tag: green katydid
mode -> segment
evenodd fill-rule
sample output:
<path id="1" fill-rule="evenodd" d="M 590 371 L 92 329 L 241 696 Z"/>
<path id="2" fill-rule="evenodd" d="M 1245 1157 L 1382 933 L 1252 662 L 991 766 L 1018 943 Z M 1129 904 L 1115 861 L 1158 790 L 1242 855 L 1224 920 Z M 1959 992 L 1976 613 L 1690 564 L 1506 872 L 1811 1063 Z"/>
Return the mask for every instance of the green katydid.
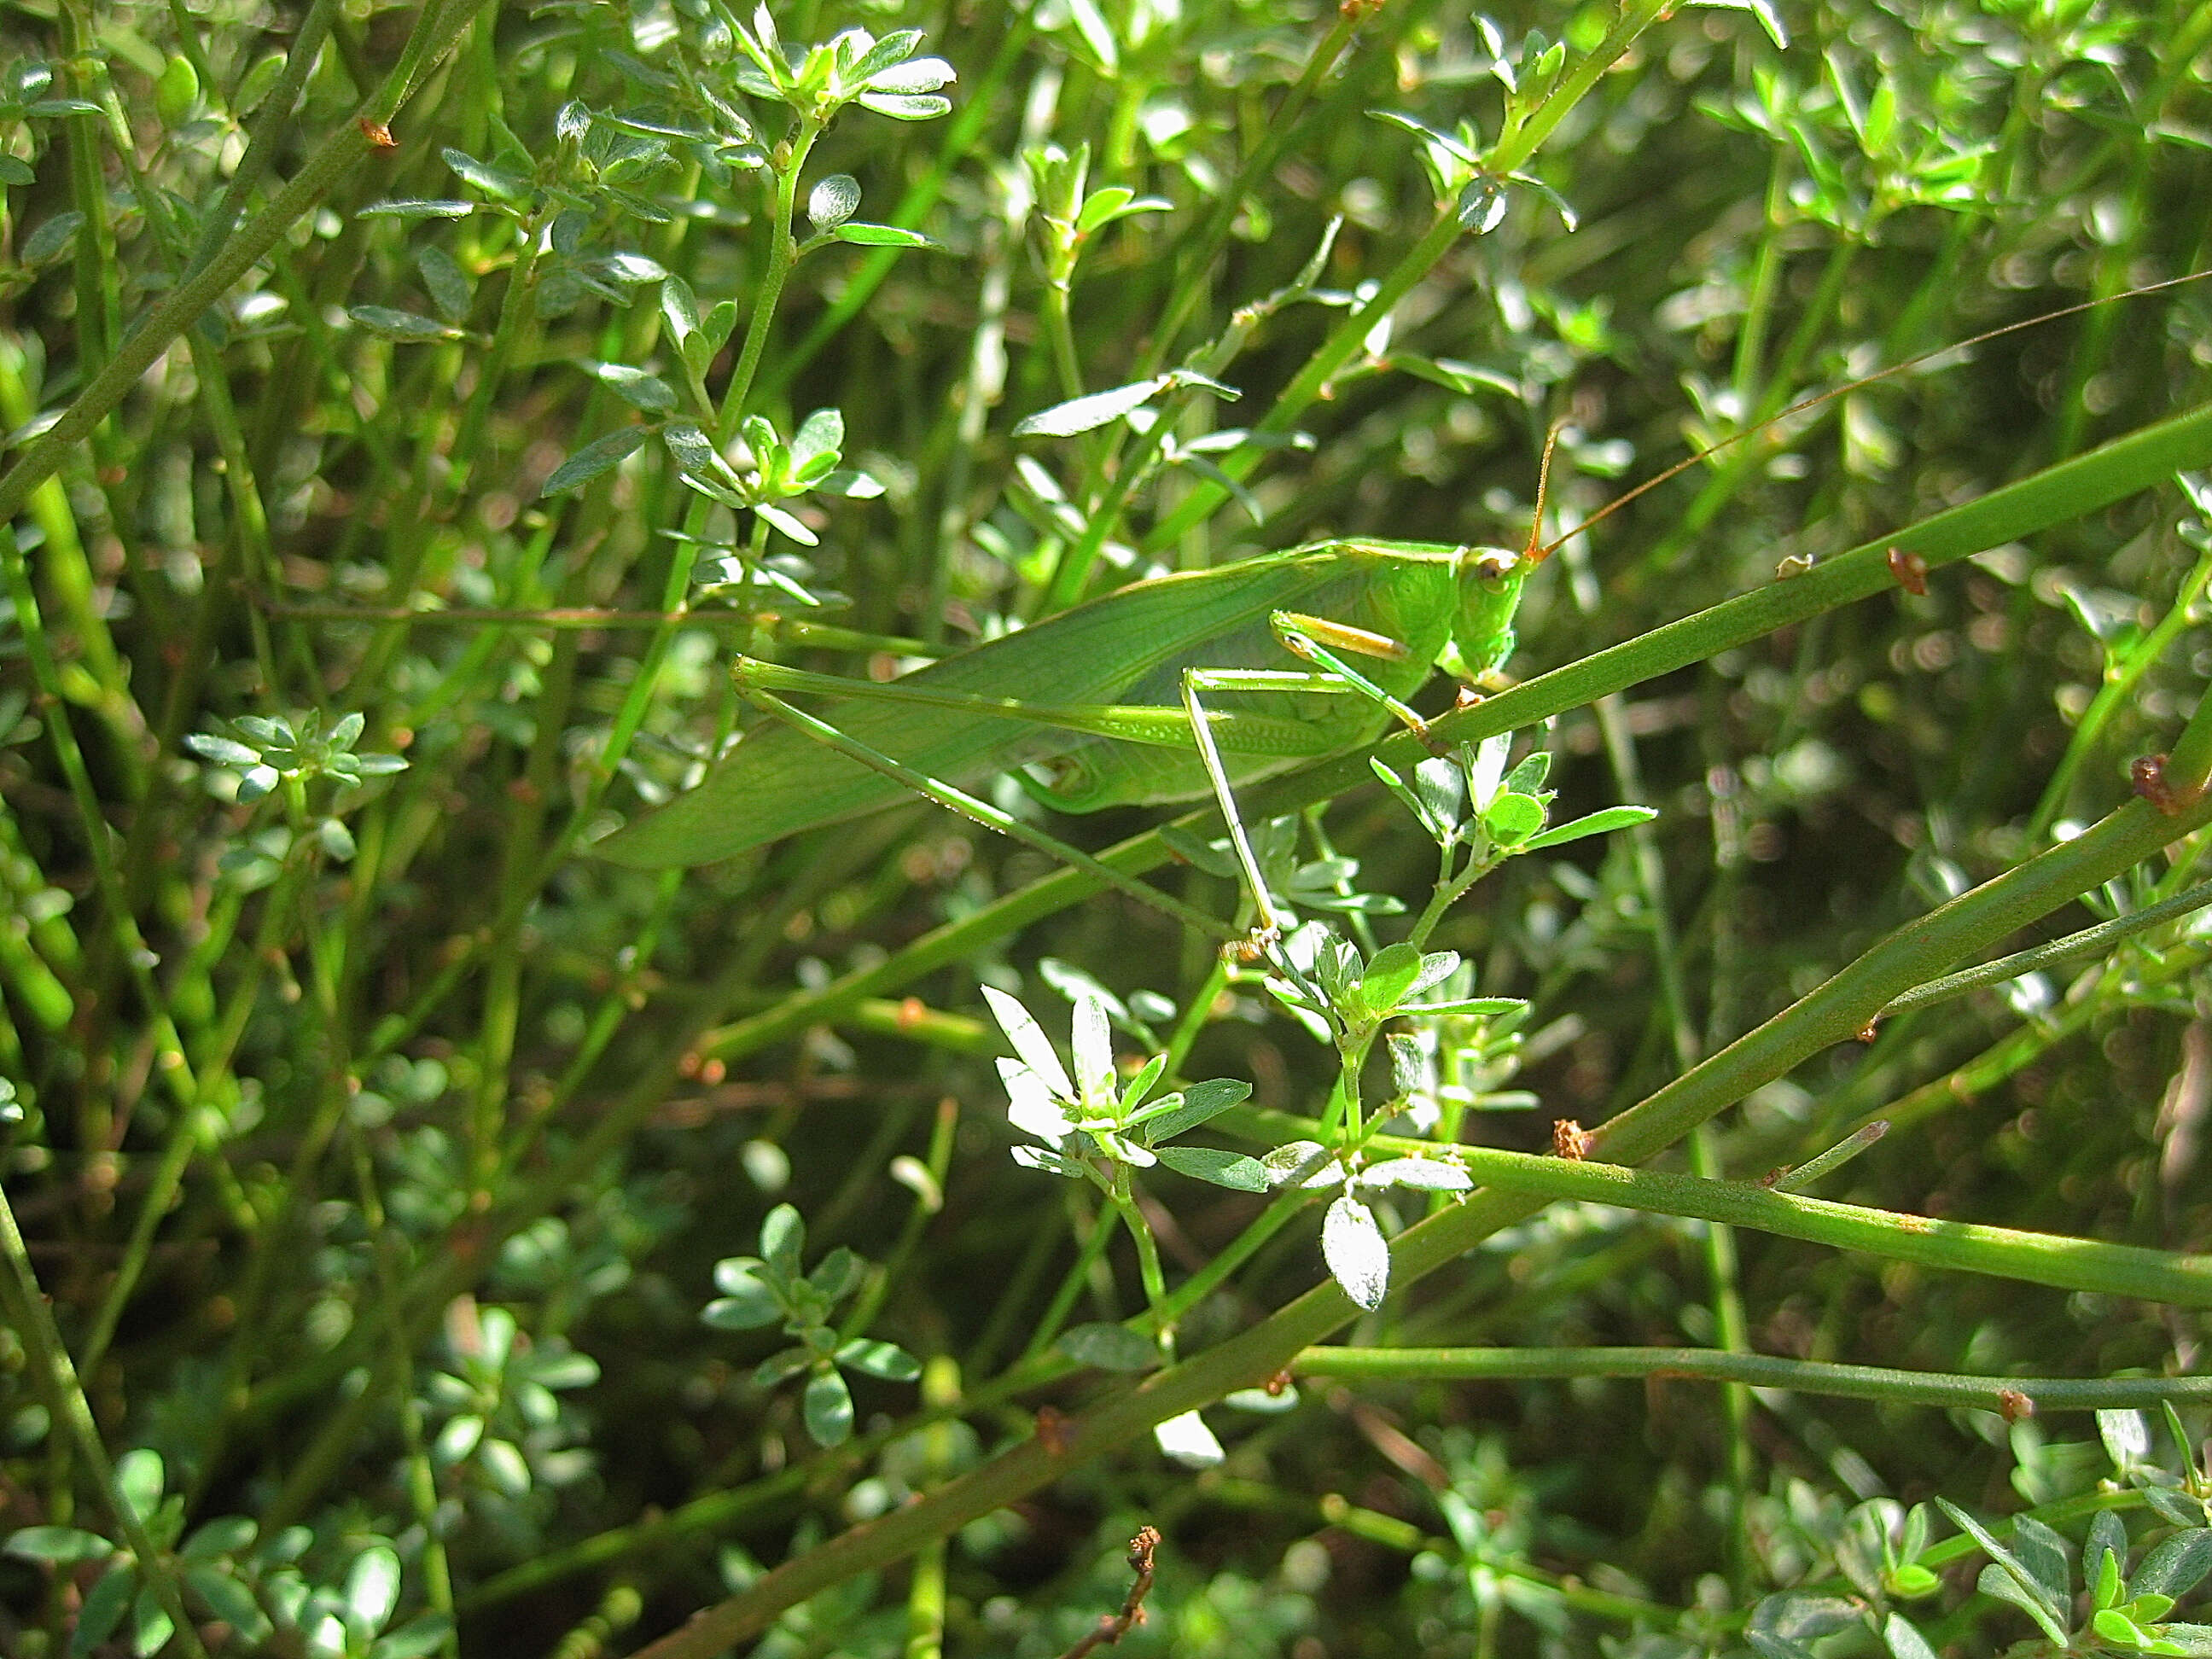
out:
<path id="1" fill-rule="evenodd" d="M 1138 582 L 879 686 L 739 659 L 732 670 L 745 695 L 784 717 L 747 735 L 694 789 L 598 845 L 599 855 L 640 868 L 718 860 L 809 829 L 887 808 L 921 788 L 951 805 L 958 787 L 1011 770 L 1044 803 L 1070 813 L 1218 796 L 1267 930 L 1275 919 L 1234 811 L 1233 787 L 1371 741 L 1393 718 L 1424 731 L 1407 702 L 1440 665 L 1475 683 L 1501 669 L 1514 648 L 1513 621 L 1528 575 L 1558 546 L 1632 499 L 1715 453 L 1709 449 L 1661 472 L 1548 545 L 1541 538 L 1543 484 L 1528 540 L 1520 549 L 1340 539 Z M 2100 300 L 1990 331 L 1853 381 L 1846 392 L 1991 338 L 2110 301 Z M 799 714 L 773 695 L 777 687 L 836 696 L 827 725 Z M 1279 668 L 1285 648 L 1316 665 L 1310 672 Z M 1784 410 L 1778 422 L 1838 394 L 1831 391 Z"/>
<path id="2" fill-rule="evenodd" d="M 1513 618 L 1527 576 L 1546 552 L 1534 532 L 1522 550 L 1378 541 L 1333 541 L 1139 582 L 878 687 L 860 685 L 740 659 L 740 685 L 841 692 L 830 720 L 846 737 L 953 786 L 1046 762 L 1048 779 L 1020 775 L 1044 803 L 1069 812 L 1188 800 L 1350 748 L 1373 738 L 1393 716 L 1420 727 L 1407 703 L 1450 647 L 1473 676 L 1498 669 L 1513 651 Z M 710 861 L 814 826 L 889 807 L 908 795 L 900 782 L 785 725 L 753 732 L 693 790 L 599 847 L 602 855 L 642 868 Z M 1312 673 L 1271 668 L 1286 647 L 1319 665 Z M 1206 731 L 1218 761 L 1193 744 L 1194 729 Z"/>

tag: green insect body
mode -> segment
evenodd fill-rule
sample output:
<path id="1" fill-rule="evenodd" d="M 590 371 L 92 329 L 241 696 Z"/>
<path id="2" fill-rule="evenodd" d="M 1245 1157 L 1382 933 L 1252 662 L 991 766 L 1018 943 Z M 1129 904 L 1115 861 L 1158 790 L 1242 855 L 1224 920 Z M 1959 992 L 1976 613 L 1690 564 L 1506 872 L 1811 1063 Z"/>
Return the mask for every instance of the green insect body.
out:
<path id="1" fill-rule="evenodd" d="M 1523 552 L 1427 544 L 1339 541 L 1139 582 L 856 696 L 833 699 L 820 716 L 852 738 L 935 779 L 962 787 L 1011 770 L 1045 803 L 1070 812 L 1194 799 L 1211 789 L 1180 700 L 1185 672 L 1293 672 L 1275 623 L 1297 631 L 1302 623 L 1379 690 L 1403 702 L 1431 676 L 1449 641 L 1468 672 L 1497 669 L 1512 650 L 1512 617 L 1533 561 Z M 723 860 L 801 830 L 884 809 L 913 798 L 896 782 L 783 725 L 753 729 L 690 791 L 597 846 L 599 854 L 631 867 L 656 868 Z M 1373 739 L 1391 718 L 1380 704 L 1310 675 L 1300 690 L 1207 690 L 1204 697 L 1230 782 L 1243 784 Z M 1088 710 L 1123 722 L 1114 734 L 1051 724 L 1053 708 Z M 1340 643 L 1346 630 L 1389 642 L 1386 657 Z M 971 707 L 916 706 L 904 693 L 951 694 Z"/>

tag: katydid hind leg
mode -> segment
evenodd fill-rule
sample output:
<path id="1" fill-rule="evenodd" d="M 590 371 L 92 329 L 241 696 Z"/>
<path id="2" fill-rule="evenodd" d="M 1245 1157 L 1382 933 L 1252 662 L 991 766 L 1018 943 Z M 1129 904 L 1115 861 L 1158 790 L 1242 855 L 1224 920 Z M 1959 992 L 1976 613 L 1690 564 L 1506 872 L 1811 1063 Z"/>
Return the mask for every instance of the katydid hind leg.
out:
<path id="1" fill-rule="evenodd" d="M 1182 698 L 1189 716 L 1194 746 L 1212 782 L 1217 803 L 1224 817 L 1233 851 L 1254 898 L 1258 920 L 1254 931 L 1254 943 L 1263 947 L 1280 938 L 1283 931 L 1282 918 L 1274 905 L 1239 812 L 1231 782 L 1213 738 L 1212 726 L 1198 695 L 1199 671 L 1192 670 L 1183 675 Z"/>

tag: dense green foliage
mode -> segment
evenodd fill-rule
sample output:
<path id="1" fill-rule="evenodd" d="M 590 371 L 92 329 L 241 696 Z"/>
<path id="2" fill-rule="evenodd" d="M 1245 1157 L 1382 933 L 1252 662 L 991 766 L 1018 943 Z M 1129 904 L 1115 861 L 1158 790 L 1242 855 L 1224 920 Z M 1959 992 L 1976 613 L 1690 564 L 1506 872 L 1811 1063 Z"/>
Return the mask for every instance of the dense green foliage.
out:
<path id="1" fill-rule="evenodd" d="M 1163 1534 L 1126 1651 L 1231 1656 L 2211 1651 L 2202 1308 L 2212 1304 L 2203 1147 L 2212 1085 L 2199 876 L 2212 741 L 2196 612 L 2212 571 L 2212 313 L 2197 286 L 2120 295 L 2212 264 L 2212 6 L 2078 3 L 1535 8 L 1493 20 L 1427 0 L 1061 0 L 943 6 L 896 0 L 264 9 L 30 5 L 0 27 L 0 416 L 14 429 L 0 511 L 0 1651 L 592 1656 L 670 1636 L 664 1654 L 1064 1653 L 1132 1596 L 1131 1536 Z M 1270 884 L 1308 923 L 1262 960 L 929 805 L 900 806 L 685 872 L 618 866 L 592 846 L 689 787 L 754 722 L 728 659 L 877 679 L 1139 580 L 1334 538 L 1523 547 L 1553 429 L 1547 541 L 1699 447 L 1749 434 L 1570 538 L 1529 578 L 1498 694 L 1442 719 L 1443 761 L 1407 737 L 1243 790 Z M 1016 786 L 969 781 L 1003 811 L 1079 842 L 1236 935 L 1251 915 L 1210 807 L 1049 817 Z M 1950 970 L 2107 921 L 2079 951 L 1925 990 Z M 2108 301 L 1864 385 L 1857 379 L 2081 301 Z M 1855 1158 L 1757 1185 L 1882 1121 Z M 1051 664 L 1002 694 L 1052 701 Z"/>

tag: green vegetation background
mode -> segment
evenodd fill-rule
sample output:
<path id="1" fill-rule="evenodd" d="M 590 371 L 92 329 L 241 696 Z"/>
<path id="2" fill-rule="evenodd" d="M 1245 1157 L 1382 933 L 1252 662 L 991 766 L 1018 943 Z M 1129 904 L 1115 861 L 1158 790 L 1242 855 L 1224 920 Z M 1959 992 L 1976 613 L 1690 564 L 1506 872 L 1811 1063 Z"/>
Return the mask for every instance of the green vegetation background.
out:
<path id="1" fill-rule="evenodd" d="M 1137 1527 L 1165 1534 L 1135 1650 L 1210 1655 L 1949 1651 L 2206 1650 L 2166 1615 L 2205 1573 L 2201 1409 L 2092 1419 L 1933 1404 L 1893 1376 L 1858 1400 L 1637 1374 L 1437 1381 L 1399 1364 L 1208 1411 L 1225 1461 L 1191 1469 L 1155 1450 L 1127 1375 L 1052 1357 L 1057 1328 L 1141 1314 L 1139 1261 L 1091 1190 L 1016 1165 L 979 982 L 1019 993 L 1056 1041 L 1085 976 L 1122 1001 L 1124 1058 L 1186 1034 L 1188 1077 L 1246 1079 L 1261 1111 L 1319 1117 L 1330 1057 L 1204 939 L 928 808 L 855 822 L 687 873 L 617 868 L 590 844 L 682 787 L 749 714 L 721 672 L 734 651 L 858 677 L 975 641 L 1087 591 L 1333 536 L 1521 545 L 1547 428 L 1563 427 L 1546 524 L 1564 532 L 1630 484 L 1811 394 L 1994 328 L 2212 264 L 2212 7 L 2192 3 L 1537 8 L 1488 21 L 1428 0 L 779 3 L 765 70 L 720 4 L 254 8 L 28 5 L 2 23 L 0 418 L 13 430 L 0 635 L 0 1078 L 10 1085 L 0 1430 L 0 1647 L 10 1654 L 625 1652 L 718 1602 L 771 1654 L 1063 1653 L 1123 1602 Z M 1652 631 L 1735 595 L 1829 580 L 1834 556 L 2193 408 L 2212 349 L 2203 294 L 2185 286 L 2070 315 L 1831 399 L 1647 494 L 1547 562 L 1522 608 L 1516 680 L 1634 644 L 1620 678 L 1547 704 L 1558 817 L 1640 800 L 1652 826 L 1508 861 L 1438 927 L 1483 994 L 1533 1004 L 1467 1052 L 1459 1137 L 1528 1152 L 1641 1102 L 1929 911 L 2112 812 L 2130 850 L 1985 939 L 1981 956 L 2138 910 L 2191 880 L 2206 557 L 2202 435 L 2082 477 L 1996 546 L 1862 598 L 1820 586 L 1790 625 L 1671 647 Z M 1850 1249 L 1575 1196 L 1443 1253 L 1333 1340 L 1370 1346 L 1731 1348 L 1989 1379 L 2187 1376 L 2202 1360 L 2206 945 L 2190 919 L 1805 1052 L 1708 1110 L 1674 1167 L 1751 1182 L 1881 1117 L 1892 1133 L 1820 1189 L 1876 1212 Z M 847 1365 L 854 1438 L 823 1393 L 755 1377 L 772 1340 L 702 1320 L 781 1203 L 805 1216 L 806 1267 L 840 1246 L 838 1335 L 899 1345 Z M 1340 794 L 1304 884 L 1423 901 L 1436 849 L 1360 767 L 1255 803 Z M 1328 1281 L 1312 1210 L 1265 1240 L 1181 1321 L 1182 1374 Z M 2137 1247 L 2176 1304 L 2098 1256 L 2070 1280 L 1987 1255 L 1960 1273 L 1904 1260 L 1891 1211 Z M 1268 1200 L 1145 1171 L 1170 1283 L 1237 1245 Z M 1050 1450 L 1063 1462 L 968 1516 L 909 1498 Z M 1188 367 L 1091 429 L 1017 438 L 1023 417 Z M 824 47 L 847 28 L 921 33 L 865 73 Z M 907 1513 L 898 1548 L 816 1551 L 856 1522 Z M 1127 811 L 1054 826 L 1096 850 L 1162 817 Z M 1153 879 L 1226 919 L 1232 884 L 1185 867 Z M 1942 1497 L 1999 1529 L 1981 1538 L 1905 1505 Z M 1256 1156 L 1281 1121 L 1249 1116 L 1224 1140 Z M 1396 1194 L 1391 1230 L 1454 1203 Z"/>

